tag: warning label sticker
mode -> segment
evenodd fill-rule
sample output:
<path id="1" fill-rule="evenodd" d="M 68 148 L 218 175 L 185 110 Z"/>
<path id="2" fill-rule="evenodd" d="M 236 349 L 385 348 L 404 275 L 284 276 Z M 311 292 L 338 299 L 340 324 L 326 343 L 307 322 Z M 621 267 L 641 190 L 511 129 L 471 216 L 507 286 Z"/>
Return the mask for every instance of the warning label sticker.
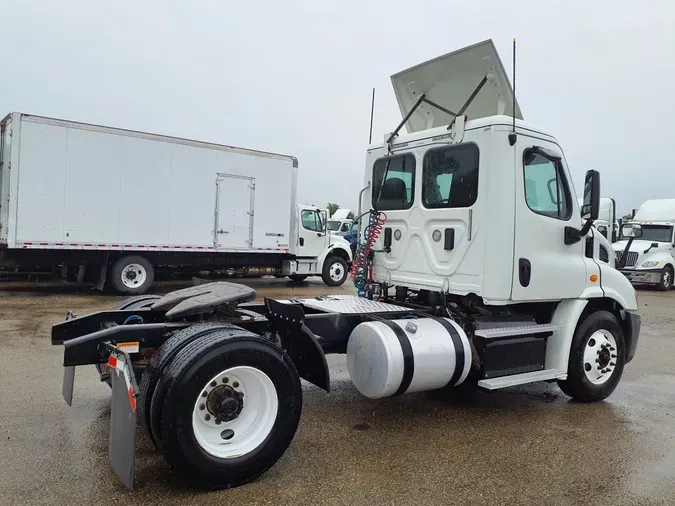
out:
<path id="1" fill-rule="evenodd" d="M 138 353 L 139 351 L 139 347 L 140 343 L 138 342 L 125 342 L 123 343 L 118 343 L 117 346 L 119 349 L 124 351 L 127 353 Z"/>

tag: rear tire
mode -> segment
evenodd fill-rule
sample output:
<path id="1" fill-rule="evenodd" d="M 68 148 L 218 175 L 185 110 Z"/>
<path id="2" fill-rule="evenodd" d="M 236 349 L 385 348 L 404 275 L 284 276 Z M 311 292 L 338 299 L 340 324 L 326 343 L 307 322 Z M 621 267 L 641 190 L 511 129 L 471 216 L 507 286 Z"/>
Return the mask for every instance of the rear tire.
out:
<path id="1" fill-rule="evenodd" d="M 150 262 L 143 257 L 135 255 L 129 255 L 119 259 L 111 266 L 109 278 L 112 287 L 117 293 L 124 294 L 143 294 L 151 287 L 154 281 L 154 269 Z"/>
<path id="2" fill-rule="evenodd" d="M 203 337 L 183 348 L 173 359 L 162 376 L 166 394 L 161 399 L 161 437 L 164 456 L 172 468 L 187 482 L 205 489 L 215 489 L 235 487 L 255 479 L 271 467 L 283 455 L 293 438 L 299 422 L 302 405 L 302 389 L 296 368 L 285 352 L 270 342 L 258 336 L 227 331 L 217 331 Z"/>
<path id="3" fill-rule="evenodd" d="M 663 269 L 661 273 L 661 279 L 657 287 L 660 291 L 667 291 L 671 289 L 673 285 L 673 269 L 670 265 L 666 265 Z"/>
<path id="4" fill-rule="evenodd" d="M 152 401 L 154 392 L 166 367 L 181 349 L 198 339 L 210 333 L 222 330 L 235 330 L 241 332 L 245 330 L 230 324 L 199 324 L 181 330 L 172 335 L 157 351 L 150 360 L 144 371 L 139 388 L 140 393 L 137 405 L 141 414 L 141 424 L 146 430 L 156 447 L 161 448 L 160 440 L 155 438 L 152 427 L 157 427 L 160 422 L 160 415 L 158 411 L 152 412 Z"/>
<path id="5" fill-rule="evenodd" d="M 558 385 L 564 393 L 577 400 L 584 402 L 594 402 L 606 399 L 615 389 L 621 377 L 625 363 L 625 349 L 624 338 L 620 323 L 615 315 L 607 311 L 596 311 L 591 313 L 578 325 L 572 340 L 568 368 L 568 378 L 564 380 L 558 380 Z"/>
<path id="6" fill-rule="evenodd" d="M 334 287 L 341 286 L 347 278 L 349 269 L 345 260 L 336 256 L 327 258 L 324 264 L 322 278 L 323 282 L 328 286 Z"/>

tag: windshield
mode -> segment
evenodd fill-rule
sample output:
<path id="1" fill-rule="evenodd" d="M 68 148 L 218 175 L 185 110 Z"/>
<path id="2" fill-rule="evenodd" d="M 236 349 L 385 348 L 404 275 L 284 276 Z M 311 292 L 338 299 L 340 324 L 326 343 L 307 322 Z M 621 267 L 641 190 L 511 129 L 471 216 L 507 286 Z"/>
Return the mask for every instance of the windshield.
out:
<path id="1" fill-rule="evenodd" d="M 641 240 L 657 242 L 665 242 L 670 243 L 672 239 L 673 226 L 646 225 L 642 225 L 642 236 L 638 238 Z"/>
<path id="2" fill-rule="evenodd" d="M 339 221 L 328 221 L 327 224 L 327 230 L 330 231 L 337 231 L 340 227 L 341 222 Z"/>

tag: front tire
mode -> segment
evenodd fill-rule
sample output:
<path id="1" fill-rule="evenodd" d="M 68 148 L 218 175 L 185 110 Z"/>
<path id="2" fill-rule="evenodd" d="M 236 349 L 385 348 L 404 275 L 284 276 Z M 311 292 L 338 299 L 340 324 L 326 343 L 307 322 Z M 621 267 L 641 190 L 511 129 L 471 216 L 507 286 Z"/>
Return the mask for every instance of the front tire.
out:
<path id="1" fill-rule="evenodd" d="M 151 263 L 143 257 L 135 255 L 121 257 L 113 264 L 110 270 L 110 280 L 112 287 L 117 293 L 126 294 L 143 294 L 150 288 L 154 281 L 154 269 Z"/>
<path id="2" fill-rule="evenodd" d="M 322 275 L 323 282 L 328 286 L 334 287 L 341 286 L 347 278 L 348 272 L 347 264 L 344 259 L 334 256 L 327 259 L 324 264 Z"/>
<path id="3" fill-rule="evenodd" d="M 594 402 L 606 399 L 615 389 L 621 377 L 625 363 L 625 349 L 624 338 L 620 323 L 615 315 L 607 311 L 596 311 L 589 314 L 577 327 L 572 341 L 568 366 L 568 376 L 566 380 L 559 380 L 558 385 L 564 393 L 577 400 L 584 402 Z"/>
<path id="4" fill-rule="evenodd" d="M 657 287 L 660 291 L 666 291 L 670 290 L 673 285 L 673 269 L 670 265 L 666 265 L 663 269 L 661 273 L 661 279 Z"/>
<path id="5" fill-rule="evenodd" d="M 229 488 L 244 484 L 258 477 L 273 465 L 285 452 L 296 432 L 302 408 L 302 389 L 296 368 L 285 352 L 267 340 L 248 334 L 234 336 L 228 331 L 219 331 L 205 336 L 182 349 L 167 368 L 163 377 L 167 384 L 166 395 L 161 403 L 161 434 L 163 453 L 170 466 L 189 483 L 207 489 Z"/>

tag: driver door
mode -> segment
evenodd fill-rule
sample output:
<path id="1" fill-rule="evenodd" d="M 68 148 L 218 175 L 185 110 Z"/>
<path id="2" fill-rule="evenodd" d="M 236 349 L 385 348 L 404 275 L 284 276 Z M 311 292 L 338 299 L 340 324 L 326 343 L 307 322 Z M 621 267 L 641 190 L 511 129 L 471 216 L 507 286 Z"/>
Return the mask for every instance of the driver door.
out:
<path id="1" fill-rule="evenodd" d="M 586 268 L 583 249 L 585 242 L 583 238 L 571 244 L 565 244 L 565 227 L 570 226 L 579 229 L 581 224 L 580 212 L 562 152 L 556 144 L 528 137 L 520 134 L 517 141 L 516 174 L 516 215 L 512 299 L 518 301 L 556 300 L 577 297 L 586 286 Z"/>
<path id="2" fill-rule="evenodd" d="M 324 225 L 320 211 L 313 208 L 300 208 L 298 239 L 298 256 L 305 257 L 318 257 L 325 247 L 326 241 L 326 234 L 324 230 Z"/>

